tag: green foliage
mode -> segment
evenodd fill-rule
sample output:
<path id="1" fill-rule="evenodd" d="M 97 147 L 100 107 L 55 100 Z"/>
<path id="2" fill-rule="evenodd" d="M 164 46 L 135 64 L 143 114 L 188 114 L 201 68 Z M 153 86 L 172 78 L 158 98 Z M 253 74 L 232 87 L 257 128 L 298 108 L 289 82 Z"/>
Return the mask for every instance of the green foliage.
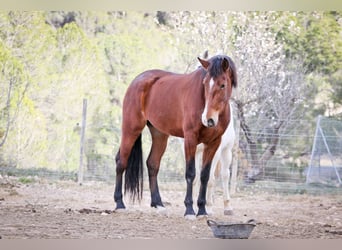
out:
<path id="1" fill-rule="evenodd" d="M 160 34 L 153 19 L 141 13 L 131 12 L 127 18 L 124 13 L 99 12 L 24 12 L 0 12 L 0 26 L 6 28 L 0 29 L 0 58 L 2 67 L 1 84 L 1 110 L 6 109 L 6 93 L 9 88 L 8 81 L 15 76 L 15 86 L 11 93 L 11 124 L 6 146 L 1 148 L 1 156 L 6 162 L 15 161 L 18 167 L 45 167 L 70 171 L 78 168 L 79 148 L 79 131 L 76 124 L 80 124 L 83 98 L 88 98 L 87 137 L 91 142 L 89 152 L 103 152 L 113 155 L 113 144 L 118 146 L 121 117 L 121 105 L 123 94 L 131 80 L 140 72 L 149 68 L 165 68 L 169 49 L 161 49 L 169 39 L 168 33 Z M 6 115 L 1 111 L 1 136 L 5 135 Z M 156 37 L 152 42 L 150 37 Z"/>
<path id="2" fill-rule="evenodd" d="M 244 59 L 239 57 L 233 59 L 241 66 L 245 60 L 252 58 L 260 62 L 267 62 L 270 67 L 276 65 L 284 47 L 288 59 L 303 59 L 306 71 L 306 85 L 324 83 L 325 89 L 330 87 L 334 102 L 341 104 L 341 16 L 339 12 L 294 13 L 290 12 L 227 12 L 199 11 L 144 13 L 140 12 L 56 11 L 51 12 L 33 11 L 0 11 L 0 141 L 5 135 L 7 124 L 10 125 L 7 139 L 0 149 L 0 162 L 19 167 L 45 167 L 51 170 L 74 171 L 78 169 L 79 151 L 79 137 L 83 98 L 87 98 L 88 104 L 86 138 L 86 154 L 92 159 L 107 159 L 106 155 L 113 155 L 117 151 L 120 140 L 122 100 L 127 87 L 137 74 L 148 69 L 159 68 L 182 73 L 190 71 L 196 67 L 196 57 L 202 55 L 206 49 L 211 55 L 217 52 L 239 55 L 245 55 Z M 239 48 L 241 53 L 237 53 L 238 40 L 247 32 L 253 32 L 252 26 L 259 31 L 258 41 L 244 41 L 247 46 Z M 170 160 L 165 164 L 179 171 L 179 156 L 170 155 L 164 158 Z M 251 71 L 251 75 L 241 77 L 246 87 L 257 76 Z M 311 93 L 312 101 L 321 93 L 318 87 Z M 255 72 L 262 74 L 267 69 L 255 67 Z M 256 53 L 262 48 L 266 52 L 260 56 Z M 10 106 L 7 105 L 7 97 L 10 90 Z M 269 79 L 273 78 L 274 72 L 268 71 Z M 148 142 L 143 146 L 148 150 L 149 146 Z M 281 90 L 273 95 L 282 95 Z M 285 68 L 295 66 L 289 63 Z M 250 34 L 246 37 L 257 38 Z"/>
<path id="3" fill-rule="evenodd" d="M 25 177 L 21 177 L 17 180 L 21 183 L 24 184 L 29 184 L 34 182 L 34 179 L 32 178 Z"/>
<path id="4" fill-rule="evenodd" d="M 331 97 L 334 101 L 336 103 L 340 105 L 342 105 L 342 72 L 341 68 L 333 74 L 331 76 L 329 79 L 331 83 L 333 91 L 332 89 L 332 92 Z"/>
<path id="5" fill-rule="evenodd" d="M 316 78 L 320 78 L 317 82 L 317 95 L 321 96 L 320 103 L 317 108 L 325 106 L 327 108 L 333 104 L 341 105 L 342 90 L 341 85 L 342 49 L 342 35 L 341 31 L 342 19 L 341 12 L 337 11 L 325 12 L 318 11 L 314 12 L 303 12 L 283 13 L 282 17 L 284 21 L 282 25 L 278 27 L 277 40 L 285 45 L 285 52 L 287 57 L 296 60 L 301 60 L 308 76 Z M 326 82 L 329 84 L 324 91 L 329 93 L 322 97 L 321 86 L 322 82 Z"/>
<path id="6" fill-rule="evenodd" d="M 342 67 L 342 56 L 341 23 L 341 13 L 337 12 L 314 12 L 310 13 L 296 12 L 294 13 L 288 13 L 285 18 L 286 21 L 278 32 L 277 37 L 280 42 L 284 42 L 285 46 L 285 52 L 288 57 L 297 58 L 304 57 L 304 64 L 307 73 L 315 72 L 325 74 L 330 74 L 335 72 Z"/>

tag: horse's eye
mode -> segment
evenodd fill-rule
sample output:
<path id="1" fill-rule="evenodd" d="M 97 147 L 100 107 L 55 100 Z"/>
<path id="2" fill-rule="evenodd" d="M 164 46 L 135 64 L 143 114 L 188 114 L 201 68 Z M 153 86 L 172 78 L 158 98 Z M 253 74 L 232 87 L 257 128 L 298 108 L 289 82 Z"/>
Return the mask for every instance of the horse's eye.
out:
<path id="1" fill-rule="evenodd" d="M 221 86 L 220 84 L 220 89 L 224 89 L 225 87 L 225 85 L 223 83 Z"/>

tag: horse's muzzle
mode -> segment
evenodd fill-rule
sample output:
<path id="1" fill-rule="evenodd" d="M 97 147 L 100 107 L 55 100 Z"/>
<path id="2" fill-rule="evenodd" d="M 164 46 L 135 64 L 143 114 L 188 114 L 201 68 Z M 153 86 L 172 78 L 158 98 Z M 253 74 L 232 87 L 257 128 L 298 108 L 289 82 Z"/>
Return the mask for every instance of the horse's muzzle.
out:
<path id="1" fill-rule="evenodd" d="M 214 112 L 208 117 L 207 118 L 207 113 L 205 109 L 205 112 L 202 113 L 202 124 L 206 127 L 210 127 L 208 128 L 215 127 L 218 123 L 218 112 Z"/>
<path id="2" fill-rule="evenodd" d="M 214 127 L 215 125 L 215 124 L 214 120 L 210 118 L 210 119 L 207 120 L 207 123 L 208 127 Z"/>

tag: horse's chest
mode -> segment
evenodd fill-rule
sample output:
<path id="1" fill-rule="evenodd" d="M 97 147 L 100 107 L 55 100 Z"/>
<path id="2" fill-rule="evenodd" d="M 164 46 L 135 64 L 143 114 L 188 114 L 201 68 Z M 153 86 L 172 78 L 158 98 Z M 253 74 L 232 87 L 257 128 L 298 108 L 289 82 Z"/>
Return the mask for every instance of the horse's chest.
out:
<path id="1" fill-rule="evenodd" d="M 223 135 L 225 128 L 222 126 L 218 126 L 211 128 L 207 128 L 203 127 L 203 128 L 200 132 L 200 138 L 199 138 L 201 143 L 203 143 L 207 144 L 211 142 L 216 140 Z"/>

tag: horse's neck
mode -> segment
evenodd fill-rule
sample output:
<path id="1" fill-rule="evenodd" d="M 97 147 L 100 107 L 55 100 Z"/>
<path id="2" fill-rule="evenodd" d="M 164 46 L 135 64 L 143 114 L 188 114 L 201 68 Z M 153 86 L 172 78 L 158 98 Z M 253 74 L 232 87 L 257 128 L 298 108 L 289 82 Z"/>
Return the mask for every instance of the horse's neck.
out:
<path id="1" fill-rule="evenodd" d="M 233 106 L 230 100 L 229 102 L 230 116 L 230 121 L 229 126 L 233 127 L 234 129 L 234 123 L 233 110 Z"/>

